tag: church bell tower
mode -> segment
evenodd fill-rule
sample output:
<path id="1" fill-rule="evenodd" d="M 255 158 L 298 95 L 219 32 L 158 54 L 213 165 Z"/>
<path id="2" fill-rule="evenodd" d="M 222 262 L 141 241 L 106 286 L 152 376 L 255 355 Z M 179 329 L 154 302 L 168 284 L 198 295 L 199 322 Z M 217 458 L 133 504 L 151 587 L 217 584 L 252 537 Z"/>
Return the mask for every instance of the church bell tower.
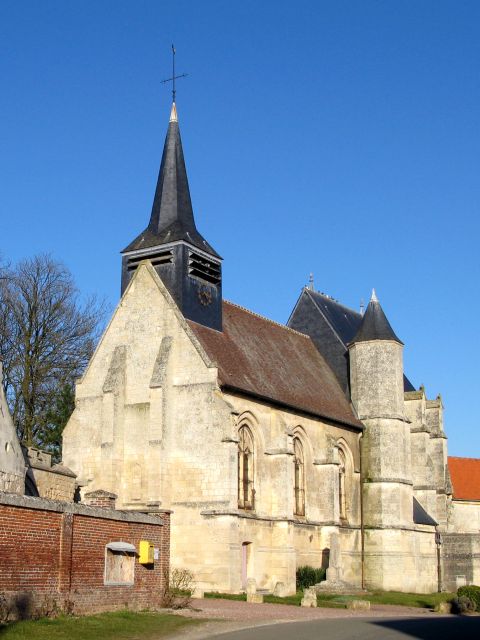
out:
<path id="1" fill-rule="evenodd" d="M 185 317 L 213 329 L 222 331 L 222 299 L 221 258 L 197 230 L 194 218 L 179 128 L 176 106 L 173 102 L 149 224 L 122 252 L 122 296 L 141 260 L 149 259 Z"/>

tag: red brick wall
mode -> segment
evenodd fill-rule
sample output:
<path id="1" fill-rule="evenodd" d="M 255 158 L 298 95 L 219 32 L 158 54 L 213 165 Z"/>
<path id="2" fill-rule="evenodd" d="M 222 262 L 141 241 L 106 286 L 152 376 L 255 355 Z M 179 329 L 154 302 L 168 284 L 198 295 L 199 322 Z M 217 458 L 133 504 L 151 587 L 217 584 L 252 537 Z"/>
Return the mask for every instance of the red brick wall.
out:
<path id="1" fill-rule="evenodd" d="M 62 503 L 50 503 L 59 509 L 54 511 L 32 507 L 48 503 L 43 500 L 32 498 L 16 498 L 23 505 L 0 504 L 0 592 L 6 592 L 13 596 L 21 593 L 28 594 L 34 607 L 47 597 L 56 601 L 59 607 L 69 606 L 76 614 L 127 607 L 134 609 L 160 606 L 166 570 L 169 566 L 170 527 L 170 515 L 166 513 L 146 518 L 138 514 L 127 516 L 128 521 L 118 519 L 119 512 L 69 505 L 62 507 Z M 143 539 L 150 540 L 160 551 L 159 560 L 151 567 L 141 565 L 135 559 L 135 577 L 133 586 L 104 585 L 105 547 L 109 542 L 121 541 L 132 543 L 138 550 L 138 542 Z M 10 497 L 9 502 L 15 502 L 14 498 Z"/>
<path id="2" fill-rule="evenodd" d="M 165 547 L 162 549 L 164 527 L 144 524 L 140 526 L 127 522 L 115 522 L 78 516 L 74 519 L 73 538 L 72 578 L 71 589 L 76 606 L 87 610 L 94 604 L 96 595 L 101 590 L 103 600 L 112 608 L 127 606 L 134 608 L 143 608 L 160 606 L 163 581 L 163 568 L 168 565 L 168 555 L 165 559 Z M 104 586 L 105 545 L 110 542 L 122 540 L 134 544 L 137 549 L 141 539 L 150 540 L 160 551 L 160 561 L 155 562 L 153 569 L 135 562 L 135 583 L 133 591 L 131 586 Z M 85 558 L 90 559 L 86 563 Z"/>
<path id="3" fill-rule="evenodd" d="M 62 514 L 54 512 L 25 509 L 11 506 L 0 505 L 0 591 L 25 591 L 54 592 L 57 588 L 59 568 L 59 545 Z"/>

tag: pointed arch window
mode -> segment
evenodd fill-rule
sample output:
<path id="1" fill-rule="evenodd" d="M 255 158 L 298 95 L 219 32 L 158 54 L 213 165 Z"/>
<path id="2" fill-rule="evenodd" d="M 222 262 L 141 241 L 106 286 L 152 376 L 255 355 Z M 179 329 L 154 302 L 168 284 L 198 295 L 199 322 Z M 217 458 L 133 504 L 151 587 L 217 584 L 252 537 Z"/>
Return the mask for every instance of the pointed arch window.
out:
<path id="1" fill-rule="evenodd" d="M 347 462 L 345 453 L 343 449 L 339 447 L 338 451 L 339 457 L 339 483 L 338 487 L 339 509 L 340 518 L 344 521 L 347 517 L 347 497 L 346 486 Z"/>
<path id="2" fill-rule="evenodd" d="M 299 438 L 295 437 L 293 441 L 294 455 L 294 511 L 295 515 L 304 516 L 305 514 L 305 484 L 304 457 L 303 446 Z"/>
<path id="3" fill-rule="evenodd" d="M 253 509 L 255 493 L 254 484 L 254 443 L 252 434 L 249 428 L 245 425 L 240 427 L 239 432 L 238 455 L 238 507 L 242 509 Z"/>

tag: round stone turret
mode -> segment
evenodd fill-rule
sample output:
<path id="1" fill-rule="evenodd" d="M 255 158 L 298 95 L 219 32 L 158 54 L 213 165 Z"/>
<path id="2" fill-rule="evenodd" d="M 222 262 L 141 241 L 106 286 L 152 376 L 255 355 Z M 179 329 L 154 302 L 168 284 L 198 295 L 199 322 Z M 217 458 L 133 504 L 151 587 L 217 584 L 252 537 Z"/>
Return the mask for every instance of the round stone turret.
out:
<path id="1" fill-rule="evenodd" d="M 405 420 L 403 377 L 403 344 L 394 332 L 373 292 L 371 300 L 364 315 L 359 331 L 349 346 L 351 393 L 352 402 L 360 419 L 364 422 L 366 428 L 363 440 L 362 457 L 365 509 L 365 521 L 372 526 L 404 526 L 412 524 L 412 488 L 409 423 Z"/>
<path id="2" fill-rule="evenodd" d="M 373 290 L 371 299 L 363 318 L 362 323 L 356 335 L 349 346 L 351 390 L 351 398 L 358 415 L 361 420 L 368 418 L 404 418 L 403 357 L 403 344 L 395 334 Z"/>
<path id="3" fill-rule="evenodd" d="M 410 426 L 404 414 L 403 344 L 394 332 L 374 292 L 357 334 L 349 346 L 351 394 L 352 402 L 365 427 L 362 443 L 362 476 L 365 564 L 365 583 L 367 588 L 396 589 L 400 587 L 404 578 L 399 576 L 398 568 L 401 562 L 407 574 L 414 575 L 415 551 L 413 512 L 413 488 L 411 466 Z"/>

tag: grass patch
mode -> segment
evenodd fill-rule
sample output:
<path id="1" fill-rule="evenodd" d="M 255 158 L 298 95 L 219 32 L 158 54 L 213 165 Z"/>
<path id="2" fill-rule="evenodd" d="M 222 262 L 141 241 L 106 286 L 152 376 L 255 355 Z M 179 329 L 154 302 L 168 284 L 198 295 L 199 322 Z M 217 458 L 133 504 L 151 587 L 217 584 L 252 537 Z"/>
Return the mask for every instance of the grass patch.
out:
<path id="1" fill-rule="evenodd" d="M 303 597 L 303 592 L 298 592 L 294 595 L 282 597 L 270 595 L 264 597 L 264 602 L 275 604 L 279 604 L 299 606 Z M 332 594 L 324 598 L 317 595 L 317 607 L 336 608 L 346 608 L 346 603 L 340 596 Z"/>
<path id="2" fill-rule="evenodd" d="M 231 600 L 240 601 L 246 601 L 246 594 L 242 593 L 243 594 L 231 594 L 219 592 L 205 592 L 204 595 L 205 598 L 215 598 Z"/>
<path id="3" fill-rule="evenodd" d="M 298 592 L 294 595 L 283 597 L 268 595 L 264 596 L 264 602 L 266 603 L 287 605 L 294 606 L 300 606 L 301 601 L 303 596 L 303 592 Z M 346 608 L 345 602 L 337 601 L 338 594 L 325 594 L 325 598 L 323 595 L 317 598 L 318 607 L 339 608 Z M 216 598 L 240 601 L 246 601 L 246 594 L 232 594 L 217 592 L 206 592 L 204 595 L 205 598 Z"/>
<path id="4" fill-rule="evenodd" d="M 388 604 L 422 608 L 433 608 L 441 602 L 448 602 L 456 595 L 452 593 L 412 594 L 414 593 L 390 592 L 375 591 L 363 596 L 367 599 L 376 604 Z"/>
<path id="5" fill-rule="evenodd" d="M 167 636 L 185 626 L 199 623 L 199 621 L 171 614 L 148 612 L 117 611 L 95 615 L 78 617 L 68 616 L 61 616 L 57 618 L 46 618 L 38 620 L 22 621 L 5 625 L 0 625 L 0 639 L 5 640 L 140 640 L 152 640 Z"/>
<path id="6" fill-rule="evenodd" d="M 282 597 L 271 595 L 266 595 L 264 598 L 264 602 L 275 604 L 279 604 L 292 605 L 300 606 L 300 603 L 303 596 L 303 592 L 298 592 L 294 595 Z"/>
<path id="7" fill-rule="evenodd" d="M 414 594 L 411 593 L 375 591 L 368 593 L 360 593 L 353 595 L 345 595 L 329 593 L 321 593 L 317 595 L 317 604 L 319 607 L 336 608 L 346 608 L 348 602 L 355 599 L 361 599 L 368 600 L 373 604 L 379 604 L 396 605 L 421 608 L 433 608 L 441 602 L 449 602 L 456 595 L 452 593 Z M 283 597 L 268 595 L 264 596 L 264 602 L 269 603 L 299 606 L 304 592 L 298 592 L 294 595 Z M 242 601 L 246 601 L 246 594 L 228 594 L 217 592 L 208 592 L 204 594 L 204 598 L 218 598 Z"/>

